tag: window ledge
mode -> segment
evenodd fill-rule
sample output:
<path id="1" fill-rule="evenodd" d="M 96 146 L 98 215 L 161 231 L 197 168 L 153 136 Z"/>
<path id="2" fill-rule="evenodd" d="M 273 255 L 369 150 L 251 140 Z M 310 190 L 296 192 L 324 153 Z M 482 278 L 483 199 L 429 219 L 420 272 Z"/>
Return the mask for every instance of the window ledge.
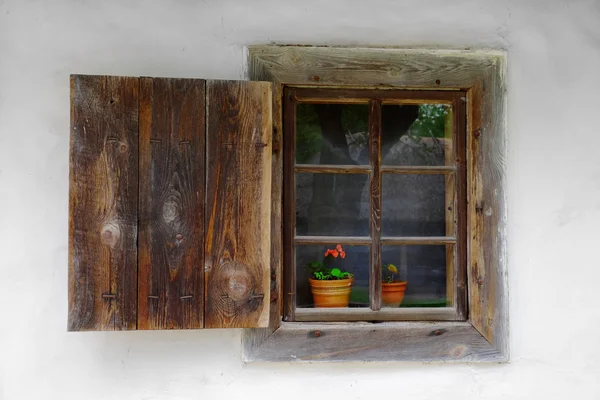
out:
<path id="1" fill-rule="evenodd" d="M 254 340 L 256 336 L 262 334 L 260 329 L 245 330 L 243 336 L 243 362 L 343 362 L 350 361 L 373 362 L 405 361 L 438 362 L 507 362 L 508 358 L 486 340 L 469 322 L 392 322 L 374 323 L 364 322 L 342 323 L 284 323 L 264 341 Z"/>

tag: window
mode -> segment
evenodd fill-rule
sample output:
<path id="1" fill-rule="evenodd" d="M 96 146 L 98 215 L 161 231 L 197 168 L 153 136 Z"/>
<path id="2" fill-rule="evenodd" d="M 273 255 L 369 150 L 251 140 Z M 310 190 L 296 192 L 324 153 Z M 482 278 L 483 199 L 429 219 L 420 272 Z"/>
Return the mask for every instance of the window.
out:
<path id="1" fill-rule="evenodd" d="M 69 331 L 100 330 L 243 328 L 243 357 L 245 361 L 376 361 L 399 360 L 442 361 L 504 361 L 508 359 L 508 332 L 504 182 L 505 59 L 504 53 L 276 46 L 250 47 L 250 78 L 263 82 L 216 81 L 200 79 L 117 77 L 72 75 L 69 216 Z M 315 307 L 304 265 L 330 254 L 325 268 L 312 264 L 319 274 L 347 278 L 347 303 L 334 303 L 335 307 Z M 400 288 L 407 282 L 404 301 L 389 299 L 383 281 L 388 278 Z M 342 262 L 343 270 L 330 268 L 330 261 Z"/>
<path id="2" fill-rule="evenodd" d="M 249 47 L 249 75 L 251 80 L 267 80 L 273 83 L 273 135 L 271 272 L 279 309 L 271 309 L 270 328 L 246 330 L 243 336 L 243 357 L 245 361 L 504 361 L 508 360 L 508 331 L 504 187 L 505 127 L 505 55 L 501 52 L 274 46 Z M 352 301 L 347 308 L 314 308 L 302 266 L 337 244 L 343 245 L 354 280 Z M 430 111 L 445 114 L 432 140 L 442 145 L 428 155 L 417 152 L 410 157 L 394 158 L 383 139 L 387 127 L 386 114 L 398 112 L 398 104 L 417 113 Z M 380 296 L 384 263 L 394 263 L 409 282 L 404 307 L 386 307 Z M 419 282 L 414 275 L 415 265 L 426 265 L 422 270 L 439 276 Z M 409 144 L 410 132 L 394 151 Z M 399 135 L 410 127 L 391 129 Z M 394 221 L 409 216 L 414 223 Z M 380 189 L 368 182 L 381 182 Z M 340 216 L 332 210 L 343 210 Z"/>
<path id="3" fill-rule="evenodd" d="M 466 204 L 465 109 L 466 93 L 462 91 L 432 91 L 295 88 L 287 86 L 283 91 L 284 127 L 284 251 L 285 321 L 466 320 Z M 344 258 L 331 256 L 325 259 L 324 272 L 333 267 L 352 274 L 352 286 L 344 291 L 348 306 L 329 307 L 331 303 L 315 307 L 315 299 L 339 298 L 340 289 L 323 290 L 337 281 L 314 281 L 306 267 L 313 262 L 321 262 L 328 248 L 335 250 L 336 245 L 343 251 Z M 392 291 L 404 291 L 404 298 L 391 295 Z"/>

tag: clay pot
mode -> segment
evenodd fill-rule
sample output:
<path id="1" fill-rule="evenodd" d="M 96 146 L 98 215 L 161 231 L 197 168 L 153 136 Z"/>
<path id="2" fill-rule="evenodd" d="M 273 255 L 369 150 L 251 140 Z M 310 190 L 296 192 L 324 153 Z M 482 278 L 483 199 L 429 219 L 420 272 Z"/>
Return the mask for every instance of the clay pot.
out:
<path id="1" fill-rule="evenodd" d="M 407 285 L 407 281 L 399 281 L 390 283 L 382 282 L 382 303 L 387 306 L 392 307 L 398 307 L 402 302 Z"/>
<path id="2" fill-rule="evenodd" d="M 331 307 L 347 307 L 349 303 L 350 295 L 353 283 L 354 283 L 354 278 L 337 280 L 316 280 L 309 277 L 309 282 L 313 297 L 314 304 L 316 308 Z"/>

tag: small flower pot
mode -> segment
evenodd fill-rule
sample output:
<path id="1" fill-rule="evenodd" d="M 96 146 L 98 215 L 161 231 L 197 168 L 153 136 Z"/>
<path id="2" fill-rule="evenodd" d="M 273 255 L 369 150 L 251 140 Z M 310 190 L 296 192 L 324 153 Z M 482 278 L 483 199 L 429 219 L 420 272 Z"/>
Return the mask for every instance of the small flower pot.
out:
<path id="1" fill-rule="evenodd" d="M 350 295 L 355 278 L 335 280 L 316 280 L 309 277 L 309 282 L 315 307 L 319 308 L 332 307 L 347 307 L 349 303 Z"/>
<path id="2" fill-rule="evenodd" d="M 389 307 L 398 307 L 402 302 L 407 285 L 407 281 L 399 281 L 390 283 L 382 282 L 382 303 Z"/>

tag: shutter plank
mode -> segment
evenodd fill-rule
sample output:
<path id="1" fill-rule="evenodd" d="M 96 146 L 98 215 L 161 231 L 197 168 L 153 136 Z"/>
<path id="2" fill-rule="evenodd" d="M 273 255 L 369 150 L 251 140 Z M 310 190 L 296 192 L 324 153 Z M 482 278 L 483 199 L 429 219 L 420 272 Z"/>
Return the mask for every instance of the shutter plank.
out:
<path id="1" fill-rule="evenodd" d="M 70 152 L 69 229 L 69 306 L 68 331 L 136 329 L 137 254 L 136 243 L 137 233 L 138 151 L 138 79 L 125 77 L 91 76 L 73 75 L 71 79 L 71 129 Z"/>
<path id="2" fill-rule="evenodd" d="M 140 98 L 140 226 L 139 249 L 139 329 L 167 329 L 202 328 L 204 307 L 204 204 L 205 168 L 205 80 L 186 79 L 142 78 Z"/>
<path id="3" fill-rule="evenodd" d="M 205 280 L 206 286 L 205 323 L 206 328 L 240 328 L 267 327 L 269 322 L 270 284 L 271 152 L 272 121 L 271 83 L 254 82 L 207 81 L 208 122 L 207 127 L 207 199 L 206 244 L 207 270 Z"/>

